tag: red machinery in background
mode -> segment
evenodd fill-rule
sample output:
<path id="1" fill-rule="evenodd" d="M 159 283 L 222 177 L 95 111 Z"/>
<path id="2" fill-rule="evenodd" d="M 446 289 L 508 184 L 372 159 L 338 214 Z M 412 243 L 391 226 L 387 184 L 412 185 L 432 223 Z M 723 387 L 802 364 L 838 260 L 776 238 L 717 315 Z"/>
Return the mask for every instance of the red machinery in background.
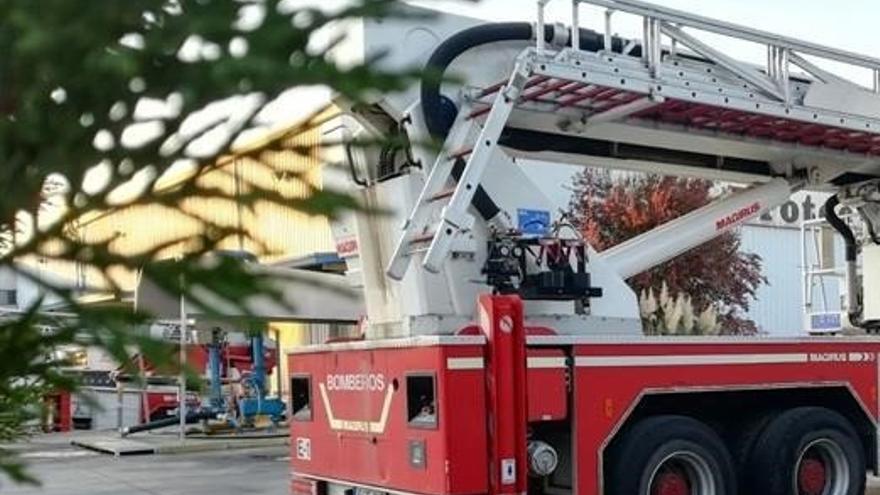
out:
<path id="1" fill-rule="evenodd" d="M 179 404 L 177 382 L 177 375 L 165 375 L 150 362 L 136 355 L 131 359 L 135 366 L 139 367 L 146 378 L 147 386 L 142 395 L 142 405 L 140 413 L 140 421 L 144 423 L 169 417 L 175 413 Z M 218 347 L 220 384 L 235 385 L 241 376 L 253 373 L 254 365 L 250 342 L 246 339 L 232 339 Z M 210 344 L 188 344 L 187 349 L 186 365 L 199 372 L 210 384 L 214 380 L 209 364 Z M 277 349 L 273 344 L 264 348 L 265 367 L 267 375 L 271 375 L 277 366 Z M 199 408 L 205 401 L 197 392 L 191 391 L 187 393 L 187 409 L 192 410 Z"/>
<path id="2" fill-rule="evenodd" d="M 45 414 L 43 422 L 43 430 L 47 432 L 70 432 L 73 428 L 73 422 L 71 393 L 67 391 L 60 391 L 45 396 L 44 402 L 45 410 Z"/>

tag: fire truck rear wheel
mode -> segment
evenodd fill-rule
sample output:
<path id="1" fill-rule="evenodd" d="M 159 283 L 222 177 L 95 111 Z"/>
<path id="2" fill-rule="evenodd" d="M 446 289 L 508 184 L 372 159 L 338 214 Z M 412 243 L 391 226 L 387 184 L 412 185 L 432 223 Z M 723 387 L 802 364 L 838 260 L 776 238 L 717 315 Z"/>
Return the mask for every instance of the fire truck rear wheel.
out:
<path id="1" fill-rule="evenodd" d="M 784 412 L 771 422 L 758 439 L 743 471 L 743 483 L 748 485 L 747 493 L 761 493 L 767 495 L 862 495 L 865 489 L 866 477 L 866 459 L 859 436 L 848 420 L 832 410 L 818 407 L 801 407 Z"/>
<path id="2" fill-rule="evenodd" d="M 736 478 L 733 461 L 724 443 L 712 429 L 697 420 L 682 416 L 657 416 L 641 420 L 621 438 L 612 455 L 608 480 L 608 493 L 612 495 L 737 495 Z"/>

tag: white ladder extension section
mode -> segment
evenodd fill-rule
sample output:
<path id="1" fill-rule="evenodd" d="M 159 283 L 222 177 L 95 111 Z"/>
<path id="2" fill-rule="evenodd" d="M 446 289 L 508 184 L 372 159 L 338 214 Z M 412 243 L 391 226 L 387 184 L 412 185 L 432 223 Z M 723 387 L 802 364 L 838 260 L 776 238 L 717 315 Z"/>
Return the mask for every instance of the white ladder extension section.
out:
<path id="1" fill-rule="evenodd" d="M 469 105 L 464 105 L 458 115 L 445 144 L 430 173 L 411 214 L 404 224 L 387 270 L 388 276 L 396 280 L 402 279 L 414 254 L 425 251 L 422 266 L 431 273 L 439 273 L 455 239 L 472 228 L 474 220 L 468 209 L 510 114 L 516 103 L 531 73 L 530 63 L 518 62 L 513 74 L 503 89 L 496 95 L 489 114 L 481 128 L 476 117 L 478 113 Z M 439 221 L 430 225 L 431 213 L 437 202 L 448 198 L 448 202 L 442 209 Z M 457 182 L 451 175 L 456 162 L 467 156 L 466 164 Z M 478 137 L 473 138 L 478 129 Z"/>
<path id="2" fill-rule="evenodd" d="M 601 124 L 615 124 L 629 134 L 627 140 L 639 146 L 654 128 L 664 131 L 662 149 L 690 151 L 693 133 L 718 139 L 726 145 L 725 154 L 736 153 L 739 141 L 751 147 L 738 158 L 761 160 L 779 159 L 778 150 L 798 147 L 861 173 L 867 162 L 880 175 L 880 59 L 780 36 L 634 0 L 570 0 L 573 9 L 570 46 L 549 46 L 542 36 L 517 58 L 513 74 L 505 81 L 482 90 L 477 97 L 467 92 L 451 131 L 402 230 L 386 272 L 391 279 L 402 280 L 413 256 L 420 253 L 423 269 L 437 274 L 459 239 L 472 230 L 475 220 L 469 209 L 504 128 L 572 136 L 587 134 Z M 762 67 L 743 63 L 694 36 L 693 32 L 720 35 L 765 46 L 768 64 Z M 580 50 L 579 11 L 584 3 L 605 9 L 604 41 L 597 51 Z M 611 20 L 615 11 L 641 17 L 644 26 L 640 57 L 630 54 L 639 44 L 631 40 L 625 47 L 613 49 Z M 870 71 L 874 87 L 862 87 L 807 60 L 804 56 Z M 550 0 L 539 0 L 537 33 L 544 33 L 544 8 Z M 461 159 L 466 163 L 457 181 L 452 173 Z"/>

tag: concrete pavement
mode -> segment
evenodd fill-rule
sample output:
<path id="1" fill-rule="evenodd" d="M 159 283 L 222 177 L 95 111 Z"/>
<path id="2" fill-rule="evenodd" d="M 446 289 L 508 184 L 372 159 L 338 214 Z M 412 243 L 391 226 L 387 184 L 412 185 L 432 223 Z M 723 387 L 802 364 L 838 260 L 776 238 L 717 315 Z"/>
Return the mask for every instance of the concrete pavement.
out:
<path id="1" fill-rule="evenodd" d="M 121 494 L 142 495 L 240 495 L 244 493 L 258 495 L 284 495 L 288 494 L 289 451 L 286 445 L 207 452 L 188 452 L 175 454 L 116 457 L 74 447 L 64 435 L 51 435 L 36 438 L 33 442 L 17 445 L 15 449 L 30 464 L 31 473 L 42 481 L 42 487 L 13 485 L 0 476 L 0 495 L 117 495 Z M 866 495 L 880 495 L 880 479 L 870 478 Z"/>
<path id="2" fill-rule="evenodd" d="M 30 466 L 31 473 L 42 481 L 41 487 L 11 485 L 7 480 L 0 479 L 0 493 L 12 495 L 195 495 L 284 495 L 288 494 L 289 452 L 286 446 L 166 455 L 116 457 L 67 446 L 52 450 L 34 450 L 21 453 Z"/>

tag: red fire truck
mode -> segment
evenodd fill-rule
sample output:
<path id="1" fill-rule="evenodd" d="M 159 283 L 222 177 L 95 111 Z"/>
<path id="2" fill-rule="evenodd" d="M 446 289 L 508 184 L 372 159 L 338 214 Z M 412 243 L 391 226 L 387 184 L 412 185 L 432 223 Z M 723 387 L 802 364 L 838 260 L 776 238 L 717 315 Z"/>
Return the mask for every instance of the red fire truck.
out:
<path id="1" fill-rule="evenodd" d="M 450 15 L 347 25 L 356 41 L 344 47 L 350 57 L 390 50 L 383 63 L 396 68 L 418 63 L 465 84 L 441 84 L 431 78 L 404 92 L 378 96 L 372 105 L 336 103 L 344 112 L 325 129 L 330 137 L 393 136 L 395 143 L 443 139 L 441 154 L 420 146 L 339 150 L 350 167 L 350 191 L 367 205 L 393 213 L 379 217 L 353 213 L 333 226 L 352 283 L 363 290 L 366 310 L 362 339 L 305 347 L 290 355 L 291 492 L 302 495 L 396 494 L 761 495 L 856 495 L 864 492 L 866 471 L 878 468 L 880 341 L 870 335 L 880 322 L 880 243 L 875 227 L 880 219 L 880 60 L 632 0 L 575 0 L 571 26 L 545 24 L 542 0 L 537 23 L 484 24 Z M 840 336 L 817 338 L 643 336 L 637 298 L 625 280 L 751 220 L 803 188 L 833 192 L 824 213 L 846 246 L 845 309 L 831 316 Z M 610 249 L 598 253 L 557 216 L 541 187 L 522 171 L 546 161 L 709 178 L 751 186 Z M 761 46 L 768 52 L 766 66 L 744 63 L 704 40 L 721 36 Z M 641 40 L 612 36 L 612 17 L 637 17 L 644 27 Z M 863 87 L 826 68 L 848 65 L 874 75 L 875 87 Z M 859 212 L 864 229 L 857 231 L 837 214 L 840 204 Z M 606 32 L 583 30 L 578 23 L 585 15 L 599 15 Z"/>

